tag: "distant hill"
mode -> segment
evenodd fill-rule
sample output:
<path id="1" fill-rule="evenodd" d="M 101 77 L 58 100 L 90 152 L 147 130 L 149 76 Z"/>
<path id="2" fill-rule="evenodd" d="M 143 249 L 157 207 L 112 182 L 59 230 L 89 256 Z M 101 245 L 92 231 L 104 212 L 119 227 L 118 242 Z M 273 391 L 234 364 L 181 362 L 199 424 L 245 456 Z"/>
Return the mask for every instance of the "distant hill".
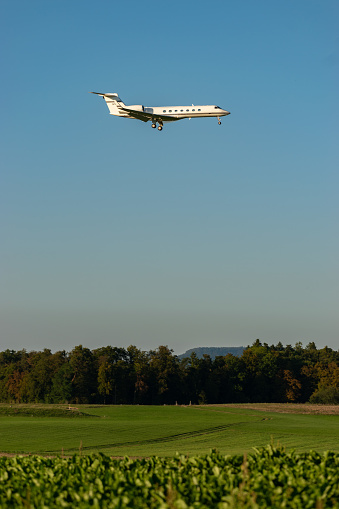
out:
<path id="1" fill-rule="evenodd" d="M 203 355 L 206 354 L 210 356 L 212 360 L 217 356 L 224 356 L 228 354 L 231 354 L 235 356 L 241 356 L 246 347 L 241 346 L 239 347 L 201 347 L 193 348 L 188 350 L 184 353 L 178 356 L 179 360 L 190 356 L 194 351 L 198 358 L 203 358 Z"/>

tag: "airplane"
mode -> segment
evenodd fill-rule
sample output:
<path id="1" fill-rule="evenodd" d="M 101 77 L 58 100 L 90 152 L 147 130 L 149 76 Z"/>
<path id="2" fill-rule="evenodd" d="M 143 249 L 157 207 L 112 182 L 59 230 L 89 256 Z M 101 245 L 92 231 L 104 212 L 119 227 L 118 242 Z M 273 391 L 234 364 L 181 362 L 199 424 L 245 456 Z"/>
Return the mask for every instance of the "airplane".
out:
<path id="1" fill-rule="evenodd" d="M 152 128 L 156 128 L 158 123 L 158 129 L 160 132 L 163 128 L 163 123 L 175 121 L 186 118 L 213 117 L 217 117 L 219 126 L 221 123 L 220 117 L 225 116 L 231 113 L 215 105 L 183 106 L 172 106 L 150 107 L 146 107 L 142 105 L 134 105 L 126 106 L 116 93 L 107 93 L 89 92 L 103 97 L 107 105 L 111 115 L 140 120 L 144 122 L 152 121 Z"/>

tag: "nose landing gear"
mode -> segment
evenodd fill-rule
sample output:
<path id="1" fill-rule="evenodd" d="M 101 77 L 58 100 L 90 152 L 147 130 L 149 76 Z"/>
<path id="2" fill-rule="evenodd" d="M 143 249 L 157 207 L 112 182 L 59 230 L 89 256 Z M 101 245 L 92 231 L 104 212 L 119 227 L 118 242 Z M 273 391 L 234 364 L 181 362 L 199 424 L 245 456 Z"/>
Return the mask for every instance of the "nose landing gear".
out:
<path id="1" fill-rule="evenodd" d="M 216 117 L 218 118 L 218 124 L 221 125 L 221 122 L 220 117 Z"/>

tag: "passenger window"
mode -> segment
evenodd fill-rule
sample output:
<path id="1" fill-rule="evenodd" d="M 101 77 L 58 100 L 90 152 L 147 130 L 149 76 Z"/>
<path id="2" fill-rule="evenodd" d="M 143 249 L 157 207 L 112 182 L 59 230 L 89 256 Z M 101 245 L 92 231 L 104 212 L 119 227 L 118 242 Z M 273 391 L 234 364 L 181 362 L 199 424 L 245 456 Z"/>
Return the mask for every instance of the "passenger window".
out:
<path id="1" fill-rule="evenodd" d="M 195 109 L 192 109 L 192 111 L 195 111 Z"/>
<path id="2" fill-rule="evenodd" d="M 172 112 L 172 110 L 169 110 L 169 112 Z"/>
<path id="3" fill-rule="evenodd" d="M 176 113 L 178 110 L 175 110 Z"/>
<path id="4" fill-rule="evenodd" d="M 183 112 L 183 110 L 179 110 L 182 112 Z"/>
<path id="5" fill-rule="evenodd" d="M 166 113 L 166 110 L 163 110 L 164 113 Z"/>
<path id="6" fill-rule="evenodd" d="M 198 111 L 201 111 L 201 109 L 198 109 Z"/>
<path id="7" fill-rule="evenodd" d="M 186 112 L 189 112 L 189 109 L 187 109 Z"/>

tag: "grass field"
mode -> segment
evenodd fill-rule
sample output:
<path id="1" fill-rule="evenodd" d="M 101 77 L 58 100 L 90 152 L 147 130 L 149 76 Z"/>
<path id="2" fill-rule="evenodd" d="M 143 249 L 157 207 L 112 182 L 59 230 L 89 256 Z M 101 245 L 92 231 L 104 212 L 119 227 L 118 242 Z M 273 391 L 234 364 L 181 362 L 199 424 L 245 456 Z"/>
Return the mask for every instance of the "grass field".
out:
<path id="1" fill-rule="evenodd" d="M 68 411 L 66 405 L 0 405 L 0 451 L 4 453 L 35 453 L 48 455 L 71 454 L 79 451 L 80 445 L 83 454 L 101 452 L 113 456 L 172 456 L 177 451 L 184 454 L 204 454 L 214 447 L 223 454 L 240 454 L 251 451 L 253 447 L 263 447 L 272 441 L 283 444 L 287 449 L 294 448 L 298 451 L 307 451 L 311 449 L 321 452 L 326 450 L 339 451 L 339 407 L 313 407 L 302 405 L 271 405 L 231 405 L 209 406 L 98 406 L 81 405 L 77 407 L 82 414 L 76 417 L 77 411 Z"/>

